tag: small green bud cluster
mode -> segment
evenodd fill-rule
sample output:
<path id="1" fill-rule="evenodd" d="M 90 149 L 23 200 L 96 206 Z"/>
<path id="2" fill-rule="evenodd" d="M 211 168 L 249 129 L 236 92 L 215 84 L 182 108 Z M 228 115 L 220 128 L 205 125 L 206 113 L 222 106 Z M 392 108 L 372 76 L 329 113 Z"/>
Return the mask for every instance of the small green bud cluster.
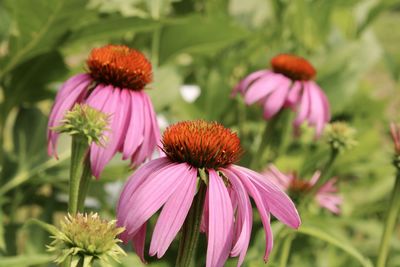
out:
<path id="1" fill-rule="evenodd" d="M 352 148 L 357 145 L 357 141 L 355 139 L 356 130 L 348 125 L 347 123 L 338 121 L 340 122 L 333 122 L 327 125 L 325 131 L 325 137 L 327 141 L 330 145 L 332 149 L 341 152 Z"/>
<path id="2" fill-rule="evenodd" d="M 104 131 L 109 130 L 108 127 L 109 116 L 93 108 L 86 104 L 76 104 L 71 111 L 68 111 L 61 122 L 61 125 L 52 129 L 61 133 L 67 133 L 71 135 L 79 135 L 87 139 L 88 143 L 89 144 L 93 142 L 99 145 L 104 145 L 105 141 Z"/>
<path id="3" fill-rule="evenodd" d="M 61 222 L 61 226 L 57 233 L 52 236 L 53 240 L 48 247 L 48 251 L 57 253 L 56 263 L 60 264 L 71 258 L 71 267 L 80 266 L 86 267 L 91 265 L 97 259 L 102 266 L 111 266 L 110 259 L 120 262 L 119 259 L 120 256 L 125 256 L 126 254 L 118 244 L 122 241 L 116 237 L 125 230 L 116 226 L 116 221 L 109 221 L 101 219 L 97 213 L 83 214 L 79 213 L 73 216 L 69 215 Z"/>

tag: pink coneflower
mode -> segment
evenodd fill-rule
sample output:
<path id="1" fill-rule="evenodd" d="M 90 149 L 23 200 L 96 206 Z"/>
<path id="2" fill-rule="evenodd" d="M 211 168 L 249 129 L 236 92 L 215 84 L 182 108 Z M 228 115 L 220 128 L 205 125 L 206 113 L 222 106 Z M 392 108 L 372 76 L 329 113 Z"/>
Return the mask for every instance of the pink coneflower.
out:
<path id="1" fill-rule="evenodd" d="M 57 156 L 56 150 L 58 134 L 51 130 L 60 124 L 66 112 L 72 108 L 75 103 L 86 103 L 96 109 L 110 115 L 110 131 L 105 132 L 108 142 L 104 147 L 94 144 L 90 146 L 90 160 L 93 174 L 98 178 L 106 165 L 118 151 L 123 153 L 123 159 L 131 159 L 132 164 L 136 165 L 141 163 L 152 154 L 160 137 L 159 130 L 152 104 L 149 97 L 143 90 L 146 84 L 150 83 L 152 79 L 152 68 L 150 63 L 143 54 L 138 51 L 122 45 L 109 45 L 93 49 L 87 61 L 88 73 L 74 75 L 63 84 L 56 97 L 54 105 L 51 111 L 48 126 L 48 154 Z"/>
<path id="2" fill-rule="evenodd" d="M 152 236 L 149 254 L 153 256 L 162 257 L 184 223 L 196 194 L 197 184 L 208 184 L 204 203 L 202 228 L 206 232 L 208 240 L 206 267 L 214 267 L 223 266 L 229 256 L 234 257 L 239 256 L 238 267 L 242 264 L 249 245 L 252 225 L 252 210 L 250 196 L 254 200 L 259 212 L 266 234 L 266 246 L 265 259 L 266 261 L 274 243 L 270 226 L 270 213 L 287 225 L 294 228 L 300 227 L 300 219 L 297 211 L 292 201 L 280 188 L 260 174 L 249 169 L 232 164 L 238 160 L 242 153 L 239 139 L 237 135 L 216 122 L 211 123 L 200 120 L 177 123 L 167 128 L 163 135 L 162 144 L 166 156 L 146 163 L 131 176 L 125 186 L 119 200 L 117 211 L 118 224 L 126 228 L 121 238 L 126 242 L 132 240 L 136 251 L 143 260 L 144 242 L 146 230 L 146 223 L 152 215 L 162 208 Z M 207 181 L 198 178 L 200 171 L 205 171 L 208 175 Z"/>
<path id="3" fill-rule="evenodd" d="M 309 192 L 321 177 L 321 173 L 318 171 L 316 171 L 310 180 L 305 180 L 301 179 L 294 173 L 287 175 L 281 173 L 274 165 L 270 165 L 268 169 L 262 174 L 272 181 L 291 196 L 295 198 L 304 196 L 305 194 Z M 340 211 L 340 207 L 343 201 L 342 197 L 337 194 L 337 189 L 336 185 L 337 179 L 333 178 L 327 182 L 319 188 L 315 195 L 315 199 L 320 207 L 326 208 L 330 211 L 335 214 L 339 214 L 341 210 Z"/>
<path id="4" fill-rule="evenodd" d="M 234 96 L 238 91 L 243 95 L 247 106 L 257 102 L 263 105 L 264 111 L 264 118 L 268 120 L 275 116 L 281 109 L 288 107 L 298 113 L 293 123 L 297 133 L 300 127 L 303 122 L 308 122 L 308 124 L 315 127 L 316 131 L 316 137 L 320 136 L 326 123 L 330 120 L 330 110 L 329 103 L 325 94 L 313 79 L 316 74 L 314 67 L 305 59 L 297 56 L 285 54 L 280 54 L 271 60 L 272 70 L 260 70 L 252 73 L 245 78 L 237 85 L 233 91 Z"/>

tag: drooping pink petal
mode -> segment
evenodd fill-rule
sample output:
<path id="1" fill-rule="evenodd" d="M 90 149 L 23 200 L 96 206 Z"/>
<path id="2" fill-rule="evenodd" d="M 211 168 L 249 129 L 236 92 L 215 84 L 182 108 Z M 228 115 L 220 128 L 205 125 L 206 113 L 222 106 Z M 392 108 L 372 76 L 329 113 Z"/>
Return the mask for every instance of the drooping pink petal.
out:
<path id="1" fill-rule="evenodd" d="M 232 97 L 236 95 L 239 92 L 243 94 L 244 94 L 247 89 L 248 89 L 249 85 L 261 77 L 271 72 L 268 70 L 259 70 L 261 71 L 257 71 L 250 74 L 238 83 L 236 87 L 233 90 L 231 94 Z"/>
<path id="2" fill-rule="evenodd" d="M 57 102 L 61 99 L 64 99 L 71 91 L 82 83 L 85 83 L 89 81 L 90 81 L 91 83 L 92 79 L 89 74 L 83 73 L 84 74 L 81 73 L 73 76 L 63 83 L 61 87 L 58 91 L 55 100 L 55 102 Z"/>
<path id="3" fill-rule="evenodd" d="M 264 258 L 264 261 L 267 261 L 270 253 L 273 247 L 273 236 L 271 228 L 270 221 L 269 208 L 264 201 L 260 193 L 254 184 L 250 180 L 247 174 L 240 171 L 242 170 L 235 168 L 239 166 L 232 165 L 227 168 L 221 170 L 225 173 L 229 173 L 230 172 L 236 175 L 240 180 L 244 186 L 246 190 L 250 195 L 253 199 L 256 205 L 259 212 L 260 216 L 265 232 L 266 242 L 266 246 Z"/>
<path id="4" fill-rule="evenodd" d="M 309 182 L 312 186 L 316 184 L 320 178 L 321 177 L 321 173 L 320 171 L 316 171 L 311 178 Z"/>
<path id="5" fill-rule="evenodd" d="M 268 96 L 267 97 L 264 103 L 264 114 L 263 114 L 265 119 L 269 119 L 273 117 L 276 113 L 280 111 L 284 104 L 288 93 L 291 81 L 287 79 L 283 79 L 280 84 L 278 89 L 274 91 Z"/>
<path id="6" fill-rule="evenodd" d="M 129 92 L 125 89 L 122 90 L 115 88 L 110 98 L 101 111 L 106 114 L 110 114 L 110 119 L 109 123 L 110 129 L 103 134 L 107 139 L 106 145 L 104 147 L 93 143 L 90 149 L 90 156 L 92 171 L 93 175 L 98 179 L 105 166 L 112 158 L 116 153 L 121 145 L 128 123 L 127 117 L 130 111 L 130 103 Z"/>
<path id="7" fill-rule="evenodd" d="M 260 192 L 262 197 L 268 205 L 270 211 L 274 216 L 287 225 L 293 228 L 297 228 L 300 226 L 301 222 L 299 215 L 295 206 L 291 199 L 277 186 L 272 182 L 265 177 L 258 173 L 246 168 L 234 165 L 234 169 L 238 170 L 242 174 L 241 176 L 245 175 L 255 186 Z"/>
<path id="8" fill-rule="evenodd" d="M 165 253 L 176 235 L 181 228 L 186 218 L 196 192 L 197 172 L 197 168 L 191 168 L 185 176 L 181 184 L 169 198 L 163 207 L 154 229 L 150 247 L 149 255 L 154 256 L 156 253 L 158 258 L 161 258 Z"/>
<path id="9" fill-rule="evenodd" d="M 253 83 L 246 92 L 244 97 L 245 99 L 245 103 L 248 105 L 254 104 L 267 96 L 272 92 L 275 90 L 279 90 L 283 81 L 288 80 L 283 75 L 274 73 L 270 73 L 262 77 Z"/>
<path id="10" fill-rule="evenodd" d="M 268 167 L 268 169 L 264 172 L 262 174 L 272 181 L 283 191 L 287 190 L 289 187 L 291 183 L 292 179 L 291 177 L 284 174 L 272 164 L 271 163 Z"/>
<path id="11" fill-rule="evenodd" d="M 295 108 L 298 104 L 300 100 L 301 96 L 302 83 L 299 81 L 294 81 L 292 86 L 289 91 L 285 104 L 285 106 L 292 107 L 290 108 Z"/>
<path id="12" fill-rule="evenodd" d="M 192 167 L 184 163 L 177 164 L 171 163 L 158 172 L 150 174 L 146 180 L 139 186 L 129 200 L 123 205 L 128 205 L 129 209 L 127 213 L 125 221 L 123 223 L 129 234 L 135 235 L 139 228 L 158 210 L 181 185 L 182 181 L 187 178 L 187 175 Z"/>
<path id="13" fill-rule="evenodd" d="M 141 92 L 138 92 L 130 90 L 131 111 L 131 115 L 130 120 L 122 150 L 123 154 L 123 160 L 127 159 L 131 157 L 142 143 L 144 139 L 144 122 L 145 124 L 144 117 L 144 105 L 142 97 Z"/>
<path id="14" fill-rule="evenodd" d="M 118 223 L 121 223 L 121 226 L 123 226 L 130 209 L 130 206 L 126 203 L 129 203 L 133 195 L 139 186 L 152 174 L 158 173 L 160 171 L 165 167 L 171 164 L 170 160 L 166 157 L 163 157 L 150 161 L 142 166 L 129 177 L 120 195 L 120 198 L 118 202 L 117 209 L 117 213 Z"/>
<path id="15" fill-rule="evenodd" d="M 235 257 L 239 255 L 238 267 L 243 263 L 249 244 L 251 234 L 252 226 L 252 209 L 250 200 L 246 190 L 239 178 L 232 172 L 228 169 L 222 169 L 223 173 L 227 176 L 233 188 L 233 191 L 236 192 L 238 205 L 237 216 L 235 223 L 235 233 L 234 244 L 233 248 L 231 252 L 231 256 Z"/>
<path id="16" fill-rule="evenodd" d="M 200 231 L 208 235 L 208 230 L 209 212 L 208 208 L 209 204 L 209 200 L 208 191 L 206 193 L 203 209 L 203 212 L 200 227 Z"/>
<path id="17" fill-rule="evenodd" d="M 207 254 L 206 267 L 223 267 L 228 257 L 232 245 L 233 233 L 233 215 L 232 204 L 230 200 L 229 194 L 221 177 L 213 169 L 209 169 L 209 183 L 208 187 L 209 199 L 209 206 L 208 239 Z"/>
<path id="18" fill-rule="evenodd" d="M 132 237 L 132 246 L 134 250 L 144 264 L 146 261 L 144 257 L 145 242 L 146 236 L 147 223 L 144 223 L 139 229 L 135 236 Z"/>
<path id="19" fill-rule="evenodd" d="M 300 126 L 306 119 L 309 114 L 310 110 L 310 97 L 308 87 L 307 88 L 303 82 L 303 89 L 301 98 L 299 106 L 298 113 L 293 123 L 293 124 L 295 128 L 299 128 Z"/>
<path id="20" fill-rule="evenodd" d="M 308 82 L 308 88 L 311 102 L 310 103 L 310 111 L 308 120 L 310 125 L 314 125 L 316 134 L 315 134 L 317 138 L 322 134 L 323 129 L 325 125 L 324 116 L 324 110 L 322 100 L 318 91 L 319 89 L 314 82 Z"/>
<path id="21" fill-rule="evenodd" d="M 90 78 L 85 77 L 78 76 L 80 77 L 73 77 L 66 82 L 62 89 L 63 97 L 56 97 L 56 100 L 50 114 L 48 125 L 48 130 L 47 134 L 48 140 L 48 154 L 51 156 L 57 156 L 56 147 L 57 141 L 59 134 L 50 129 L 57 126 L 58 126 L 64 117 L 65 113 L 73 107 L 75 103 L 79 102 L 80 98 L 85 94 L 88 86 L 92 82 Z"/>
<path id="22" fill-rule="evenodd" d="M 326 95 L 325 94 L 320 87 L 316 84 L 315 85 L 318 89 L 317 91 L 319 94 L 322 101 L 324 112 L 324 120 L 326 123 L 330 121 L 331 114 L 330 113 L 330 107 L 329 102 Z"/>
<path id="23" fill-rule="evenodd" d="M 156 145 L 159 141 L 154 139 L 156 138 L 160 139 L 158 127 L 156 121 L 155 114 L 153 110 L 153 107 L 149 98 L 147 94 L 142 93 L 142 97 L 144 110 L 144 139 L 141 145 L 137 151 L 133 154 L 131 160 L 134 165 L 140 164 L 147 158 L 151 156 L 154 150 Z M 157 127 L 157 131 L 153 128 Z"/>

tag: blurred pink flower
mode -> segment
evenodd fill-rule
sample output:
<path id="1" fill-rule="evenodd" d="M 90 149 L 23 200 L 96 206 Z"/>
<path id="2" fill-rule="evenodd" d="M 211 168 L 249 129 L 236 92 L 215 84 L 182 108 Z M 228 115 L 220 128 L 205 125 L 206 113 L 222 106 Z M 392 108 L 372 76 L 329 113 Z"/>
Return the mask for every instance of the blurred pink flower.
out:
<path id="1" fill-rule="evenodd" d="M 281 172 L 274 166 L 270 165 L 268 169 L 262 173 L 265 176 L 272 181 L 283 190 L 287 192 L 291 195 L 301 196 L 309 191 L 317 182 L 321 178 L 321 173 L 318 171 L 316 171 L 310 180 L 306 180 L 300 179 L 294 174 L 285 175 Z M 341 211 L 340 207 L 343 201 L 342 197 L 338 195 L 336 185 L 337 179 L 335 176 L 323 185 L 321 187 L 315 195 L 315 199 L 320 207 L 326 208 L 330 211 L 335 214 L 339 214 Z"/>
<path id="2" fill-rule="evenodd" d="M 396 124 L 392 122 L 391 124 L 390 122 L 390 131 L 394 145 L 394 148 L 396 155 L 400 155 L 400 129 L 399 125 Z"/>
<path id="3" fill-rule="evenodd" d="M 56 148 L 59 134 L 51 129 L 59 125 L 65 114 L 69 110 L 77 103 L 85 103 L 98 110 L 110 115 L 109 131 L 104 133 L 108 141 L 104 147 L 92 144 L 90 148 L 90 158 L 93 175 L 98 178 L 106 165 L 119 150 L 123 155 L 123 159 L 130 159 L 133 165 L 140 164 L 150 157 L 160 139 L 159 130 L 151 101 L 147 94 L 143 90 L 145 85 L 151 81 L 152 77 L 151 65 L 141 52 L 121 45 L 108 45 L 103 47 L 93 49 L 87 61 L 89 72 L 84 74 L 77 74 L 66 81 L 62 86 L 57 94 L 50 116 L 48 124 L 48 154 L 57 156 Z"/>
<path id="4" fill-rule="evenodd" d="M 293 55 L 285 54 L 281 54 L 271 59 L 272 70 L 260 70 L 252 73 L 238 83 L 231 94 L 236 95 L 239 91 L 244 97 L 245 102 L 248 106 L 257 102 L 263 105 L 264 113 L 264 118 L 268 120 L 275 116 L 282 108 L 290 108 L 296 112 L 297 116 L 293 122 L 294 129 L 298 132 L 302 123 L 307 121 L 310 126 L 314 126 L 316 130 L 316 137 L 320 136 L 326 123 L 330 121 L 330 110 L 329 103 L 325 94 L 313 79 L 316 74 L 314 67 L 305 59 Z"/>
<path id="5" fill-rule="evenodd" d="M 167 128 L 163 136 L 163 150 L 167 156 L 148 162 L 140 168 L 130 177 L 121 194 L 117 209 L 118 225 L 125 227 L 126 231 L 121 235 L 121 239 L 126 242 L 133 240 L 133 247 L 144 262 L 144 247 L 147 221 L 162 207 L 152 236 L 149 254 L 153 256 L 162 257 L 181 228 L 186 218 L 196 193 L 198 181 L 198 169 L 205 169 L 208 174 L 207 189 L 204 205 L 201 229 L 206 233 L 208 240 L 206 267 L 222 267 L 229 256 L 234 257 L 239 256 L 238 267 L 242 264 L 248 248 L 252 229 L 252 210 L 250 196 L 254 201 L 260 215 L 266 234 L 266 244 L 265 261 L 274 245 L 270 223 L 270 213 L 287 225 L 294 228 L 298 228 L 301 222 L 297 211 L 292 201 L 280 188 L 260 174 L 249 169 L 232 164 L 240 157 L 242 152 L 238 136 L 218 123 L 211 123 L 199 120 L 178 123 Z"/>

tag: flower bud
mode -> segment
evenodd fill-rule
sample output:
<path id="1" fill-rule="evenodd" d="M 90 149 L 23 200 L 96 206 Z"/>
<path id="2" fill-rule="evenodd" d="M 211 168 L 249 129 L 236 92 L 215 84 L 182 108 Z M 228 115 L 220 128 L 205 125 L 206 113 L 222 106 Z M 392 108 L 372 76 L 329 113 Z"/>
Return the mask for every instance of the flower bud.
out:
<path id="1" fill-rule="evenodd" d="M 61 222 L 61 226 L 57 233 L 52 236 L 53 240 L 48 247 L 48 251 L 57 253 L 56 263 L 60 264 L 71 258 L 71 266 L 78 266 L 80 263 L 82 267 L 91 266 L 95 260 L 99 260 L 101 265 L 110 265 L 109 259 L 119 262 L 119 256 L 124 256 L 127 254 L 119 247 L 118 243 L 122 241 L 116 237 L 125 230 L 116 226 L 116 221 L 109 221 L 101 219 L 97 213 L 83 214 L 79 213 L 73 216 L 69 215 Z"/>
<path id="2" fill-rule="evenodd" d="M 339 152 L 351 149 L 352 148 L 357 145 L 357 141 L 355 139 L 356 130 L 348 125 L 346 122 L 342 122 L 338 121 L 339 122 L 333 122 L 327 125 L 325 132 L 325 136 L 327 141 L 330 145 L 332 149 Z"/>
<path id="3" fill-rule="evenodd" d="M 60 133 L 67 133 L 70 135 L 79 135 L 87 139 L 88 144 L 94 142 L 98 145 L 104 145 L 105 140 L 104 131 L 108 130 L 108 124 L 109 116 L 93 108 L 86 104 L 76 104 L 71 111 L 69 111 L 65 114 L 64 118 L 61 122 L 61 125 L 52 129 Z"/>

